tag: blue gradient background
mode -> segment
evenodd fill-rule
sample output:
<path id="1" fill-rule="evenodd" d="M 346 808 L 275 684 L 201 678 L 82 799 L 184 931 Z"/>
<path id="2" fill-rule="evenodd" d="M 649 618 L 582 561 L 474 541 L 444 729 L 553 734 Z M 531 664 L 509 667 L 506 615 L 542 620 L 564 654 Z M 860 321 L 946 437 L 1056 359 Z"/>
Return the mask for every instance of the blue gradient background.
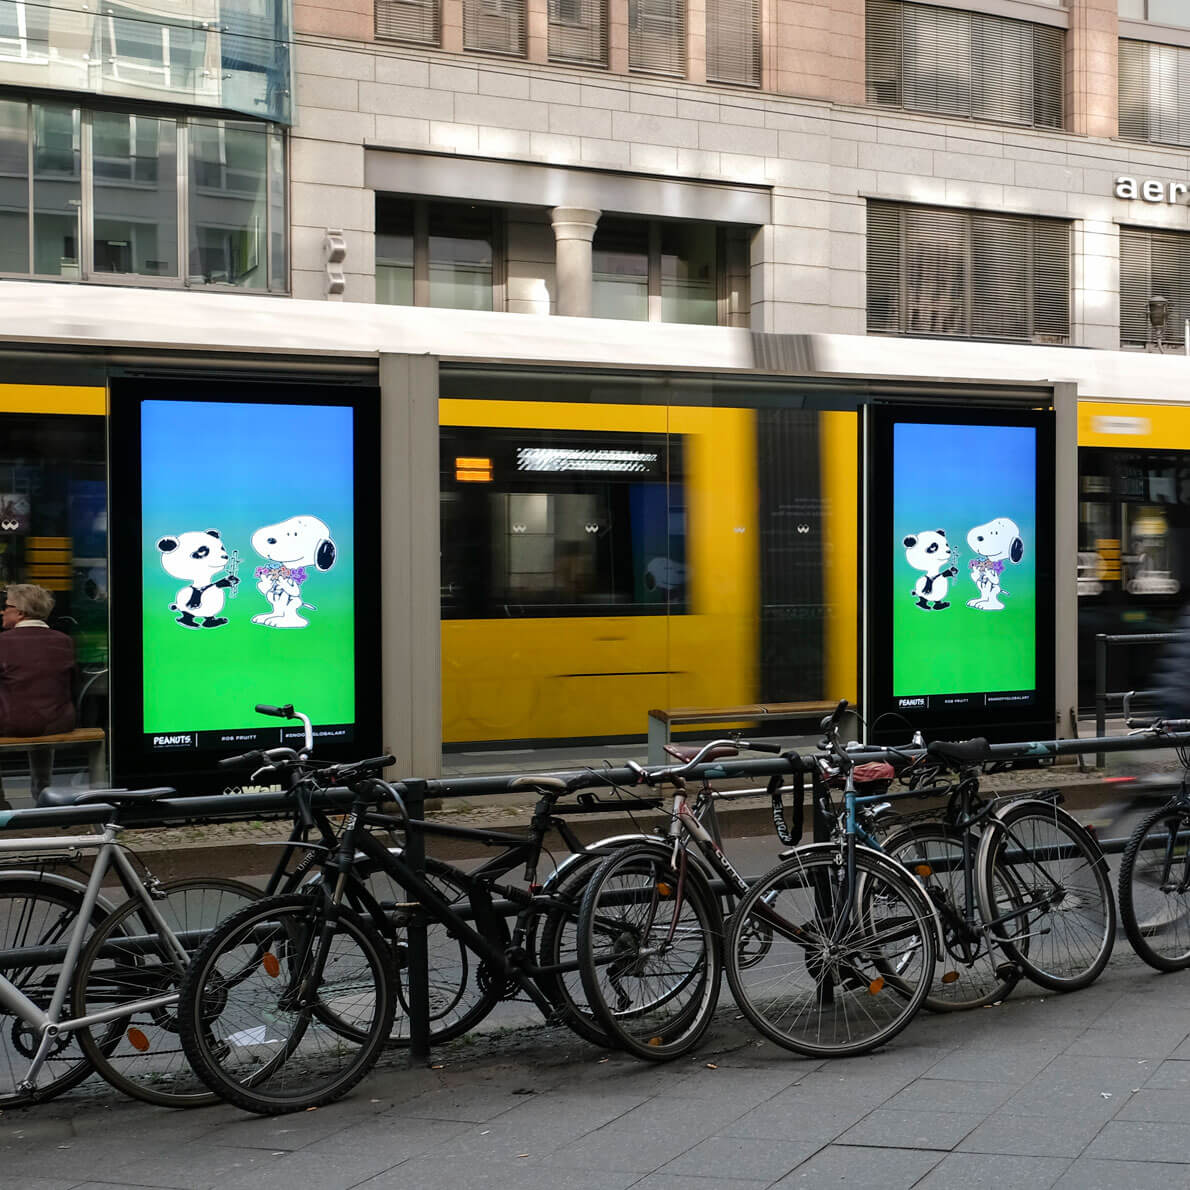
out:
<path id="1" fill-rule="evenodd" d="M 1036 685 L 1036 430 L 1031 427 L 900 423 L 893 425 L 894 564 L 891 597 L 893 601 L 893 694 L 897 697 L 1034 690 Z M 965 540 L 971 527 L 1005 516 L 1019 525 L 1025 553 L 1019 565 L 1006 562 L 1002 577 L 1004 611 L 984 611 L 965 606 L 979 595 L 967 565 L 975 555 Z M 957 556 L 952 563 L 959 568 L 946 596 L 951 606 L 938 612 L 919 609 L 911 592 L 921 573 L 908 564 L 903 537 L 942 528 Z"/>
<path id="2" fill-rule="evenodd" d="M 148 733 L 219 730 L 270 725 L 252 711 L 256 702 L 293 703 L 320 725 L 352 724 L 355 718 L 354 527 L 354 413 L 350 407 L 148 400 L 142 403 L 142 534 L 144 731 Z M 250 546 L 254 530 L 296 515 L 316 516 L 329 526 L 338 553 L 333 568 L 323 573 L 309 566 L 302 596 L 318 610 L 302 609 L 310 624 L 305 629 L 276 629 L 250 623 L 253 616 L 270 610 L 256 586 L 255 567 L 266 563 Z M 169 608 L 183 582 L 164 571 L 156 544 L 160 537 L 217 528 L 229 552 L 240 551 L 238 598 L 227 598 L 222 613 L 229 624 L 206 631 L 182 628 Z"/>

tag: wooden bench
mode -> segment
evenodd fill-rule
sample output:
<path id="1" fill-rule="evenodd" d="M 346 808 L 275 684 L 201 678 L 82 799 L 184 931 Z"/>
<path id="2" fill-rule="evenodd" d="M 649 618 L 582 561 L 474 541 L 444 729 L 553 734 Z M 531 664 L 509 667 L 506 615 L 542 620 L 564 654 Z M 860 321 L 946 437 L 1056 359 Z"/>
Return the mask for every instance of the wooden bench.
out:
<path id="1" fill-rule="evenodd" d="M 0 737 L 0 753 L 11 751 L 29 751 L 40 747 L 85 746 L 88 752 L 88 771 L 91 788 L 104 788 L 106 782 L 105 743 L 105 731 L 100 728 L 80 728 L 69 732 L 32 737 Z"/>
<path id="2" fill-rule="evenodd" d="M 806 717 L 826 715 L 835 709 L 838 700 L 756 704 L 730 707 L 704 708 L 651 709 L 648 713 L 648 760 L 651 765 L 665 764 L 668 759 L 663 748 L 671 741 L 671 730 L 674 725 L 714 724 L 740 721 Z"/>

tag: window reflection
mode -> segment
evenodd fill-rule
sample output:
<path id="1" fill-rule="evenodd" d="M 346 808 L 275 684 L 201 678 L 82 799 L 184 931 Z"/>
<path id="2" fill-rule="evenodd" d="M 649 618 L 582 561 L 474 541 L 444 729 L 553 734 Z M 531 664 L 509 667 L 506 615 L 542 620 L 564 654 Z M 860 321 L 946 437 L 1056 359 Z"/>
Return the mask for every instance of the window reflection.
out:
<path id="1" fill-rule="evenodd" d="M 79 278 L 79 219 L 81 200 L 80 112 L 77 108 L 48 104 L 33 106 L 34 145 L 34 270 L 37 274 Z"/>
<path id="2" fill-rule="evenodd" d="M 28 150 L 27 133 L 28 109 L 24 103 L 0 100 L 0 272 L 24 272 L 28 270 Z"/>
<path id="3" fill-rule="evenodd" d="M 660 223 L 661 255 L 661 299 L 662 321 L 695 324 L 714 325 L 718 323 L 716 229 L 710 224 L 667 223 Z"/>
<path id="4" fill-rule="evenodd" d="M 593 240 L 593 272 L 592 315 L 598 317 L 648 321 L 649 269 L 649 226 L 647 221 L 600 217 Z"/>

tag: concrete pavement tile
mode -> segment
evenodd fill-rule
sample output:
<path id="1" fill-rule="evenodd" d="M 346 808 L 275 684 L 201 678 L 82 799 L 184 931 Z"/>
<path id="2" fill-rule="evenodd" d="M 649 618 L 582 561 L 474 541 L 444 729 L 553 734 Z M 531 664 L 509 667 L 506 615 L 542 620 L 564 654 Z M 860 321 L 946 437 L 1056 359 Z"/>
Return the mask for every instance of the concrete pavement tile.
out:
<path id="1" fill-rule="evenodd" d="M 1190 1089 L 1180 1090 L 1158 1089 L 1143 1087 L 1127 1099 L 1113 1117 L 1118 1120 L 1182 1123 L 1190 1119 Z"/>
<path id="2" fill-rule="evenodd" d="M 520 1105 L 523 1097 L 513 1094 L 514 1086 L 498 1088 L 481 1086 L 444 1088 L 424 1093 L 392 1109 L 392 1114 L 401 1118 L 420 1118 L 482 1123 L 496 1118 Z"/>
<path id="3" fill-rule="evenodd" d="M 658 1174 L 699 1178 L 730 1178 L 759 1181 L 766 1184 L 779 1179 L 815 1153 L 819 1146 L 811 1142 L 795 1139 L 784 1141 L 767 1140 L 762 1142 L 722 1136 L 714 1136 L 700 1142 L 672 1161 L 661 1167 Z"/>
<path id="4" fill-rule="evenodd" d="M 759 1190 L 768 1184 L 763 1181 L 718 1178 L 706 1179 L 688 1175 L 676 1176 L 659 1173 L 654 1173 L 646 1176 L 632 1184 L 631 1190 Z"/>
<path id="5" fill-rule="evenodd" d="M 806 1072 L 798 1071 L 793 1064 L 783 1068 L 767 1068 L 760 1070 L 744 1070 L 720 1067 L 711 1070 L 704 1061 L 699 1068 L 674 1088 L 672 1094 L 677 1097 L 726 1101 L 746 1108 L 757 1105 L 777 1093 L 797 1084 Z"/>
<path id="6" fill-rule="evenodd" d="M 1140 1058 L 1161 1059 L 1172 1056 L 1183 1043 L 1186 1035 L 1181 1026 L 1149 1026 L 1147 1022 L 1135 1027 L 1094 1027 L 1086 1030 L 1068 1045 L 1066 1053 L 1072 1056 L 1118 1056 L 1135 1059 Z"/>
<path id="7" fill-rule="evenodd" d="M 714 1130 L 721 1135 L 756 1140 L 797 1140 L 822 1145 L 828 1144 L 872 1111 L 869 1105 L 802 1101 L 791 1101 L 784 1092 L 735 1120 Z"/>
<path id="8" fill-rule="evenodd" d="M 1190 1059 L 1190 1035 L 1167 1057 L 1179 1060 Z"/>
<path id="9" fill-rule="evenodd" d="M 930 1077 L 959 1081 L 1026 1083 L 1046 1067 L 1056 1057 L 1053 1053 L 1027 1046 L 1012 1044 L 1009 1033 L 1005 1038 L 1006 1044 L 998 1049 L 971 1051 L 959 1049 L 930 1068 Z"/>
<path id="10" fill-rule="evenodd" d="M 218 1190 L 294 1190 L 298 1187 L 318 1187 L 322 1190 L 346 1190 L 394 1167 L 386 1155 L 363 1151 L 330 1155 L 311 1151 L 285 1154 L 277 1157 L 271 1164 L 261 1165 L 220 1182 Z"/>
<path id="11" fill-rule="evenodd" d="M 429 1155 L 403 1162 L 397 1170 L 384 1173 L 355 1185 L 354 1190 L 440 1190 L 446 1187 L 465 1187 L 469 1190 L 601 1190 L 625 1190 L 640 1179 L 639 1172 L 615 1172 L 605 1169 L 566 1169 L 555 1166 L 533 1165 L 529 1161 L 495 1162 L 479 1165 L 469 1160 L 438 1161 Z M 312 1183 L 298 1182 L 302 1187 Z"/>
<path id="12" fill-rule="evenodd" d="M 1190 1061 L 1168 1059 L 1154 1066 L 1150 1065 L 1151 1074 L 1143 1080 L 1145 1086 L 1151 1089 L 1170 1089 L 1183 1090 L 1190 1089 Z"/>
<path id="13" fill-rule="evenodd" d="M 839 1143 L 883 1147 L 949 1151 L 984 1120 L 984 1114 L 902 1110 L 885 1107 L 872 1112 L 839 1138 Z"/>
<path id="14" fill-rule="evenodd" d="M 363 1117 L 371 1119 L 371 1113 L 361 1113 L 356 1103 L 356 1111 L 344 1110 L 347 1105 L 330 1105 L 315 1112 L 299 1112 L 266 1118 L 239 1111 L 236 1117 L 213 1128 L 197 1139 L 212 1146 L 227 1146 L 240 1149 L 255 1148 L 270 1151 L 299 1149 L 323 1140 Z"/>
<path id="15" fill-rule="evenodd" d="M 1142 1085 L 1151 1085 L 1153 1063 L 1142 1064 L 1137 1060 L 1144 1057 L 1096 1056 L 1065 1054 L 1052 1060 L 1037 1081 L 1048 1081 L 1057 1084 L 1067 1083 L 1084 1084 L 1100 1092 L 1124 1093 Z"/>
<path id="16" fill-rule="evenodd" d="M 1072 1163 L 1065 1158 L 991 1155 L 964 1153 L 951 1153 L 945 1157 L 914 1190 L 955 1190 L 960 1187 L 967 1190 L 1049 1190 Z"/>
<path id="17" fill-rule="evenodd" d="M 1071 1165 L 1065 1175 L 1054 1185 L 1053 1190 L 1131 1190 L 1167 1190 L 1187 1184 L 1188 1166 L 1155 1162 L 1134 1162 L 1080 1158 Z"/>
<path id="18" fill-rule="evenodd" d="M 858 1062 L 840 1060 L 809 1074 L 792 1087 L 779 1094 L 783 1098 L 806 1103 L 833 1103 L 862 1105 L 874 1108 L 882 1104 L 915 1079 L 912 1069 L 899 1072 L 895 1066 L 887 1066 L 876 1072 Z"/>
<path id="19" fill-rule="evenodd" d="M 1048 1157 L 1077 1157 L 1095 1137 L 1103 1125 L 1099 1119 L 1071 1118 L 1063 1119 L 1059 1127 L 1052 1118 L 1013 1115 L 998 1111 L 988 1118 L 957 1146 L 960 1152 Z"/>
<path id="20" fill-rule="evenodd" d="M 276 1162 L 280 1158 L 273 1153 L 255 1148 L 236 1149 L 194 1142 L 176 1148 L 164 1147 L 156 1154 L 102 1171 L 108 1180 L 132 1187 L 151 1186 L 171 1187 L 175 1190 L 209 1190 Z"/>
<path id="21" fill-rule="evenodd" d="M 1067 1080 L 1046 1078 L 1035 1080 L 1013 1095 L 1003 1106 L 1004 1113 L 1019 1116 L 1038 1116 L 1061 1121 L 1078 1117 L 1096 1120 L 1103 1124 L 1115 1115 L 1122 1103 L 1131 1093 L 1131 1087 L 1126 1091 L 1108 1091 L 1109 1098 L 1105 1098 L 1097 1085 L 1072 1082 Z"/>
<path id="22" fill-rule="evenodd" d="M 1106 1125 L 1085 1152 L 1087 1157 L 1128 1161 L 1176 1162 L 1190 1162 L 1190 1123 L 1113 1121 Z"/>
<path id="23" fill-rule="evenodd" d="M 776 1183 L 771 1190 L 815 1190 L 827 1187 L 838 1190 L 842 1182 L 848 1190 L 910 1190 L 939 1161 L 939 1153 L 910 1150 L 891 1150 L 853 1146 L 832 1145 L 819 1152 Z"/>
<path id="24" fill-rule="evenodd" d="M 20 1190 L 71 1190 L 79 1183 L 75 1180 L 61 1180 L 45 1179 L 37 1177 L 26 1177 L 21 1180 Z"/>
<path id="25" fill-rule="evenodd" d="M 948 1112 L 978 1114 L 981 1118 L 988 1115 L 1015 1094 L 1019 1090 L 1016 1083 L 974 1082 L 953 1080 L 934 1077 L 931 1069 L 930 1077 L 920 1078 L 910 1084 L 887 1101 L 884 1106 L 891 1109 Z"/>
<path id="26" fill-rule="evenodd" d="M 392 1165 L 431 1150 L 467 1130 L 478 1126 L 462 1122 L 429 1120 L 404 1121 L 394 1116 L 370 1119 L 338 1131 L 314 1144 L 316 1152 L 329 1156 L 360 1151 L 365 1151 L 387 1158 Z"/>

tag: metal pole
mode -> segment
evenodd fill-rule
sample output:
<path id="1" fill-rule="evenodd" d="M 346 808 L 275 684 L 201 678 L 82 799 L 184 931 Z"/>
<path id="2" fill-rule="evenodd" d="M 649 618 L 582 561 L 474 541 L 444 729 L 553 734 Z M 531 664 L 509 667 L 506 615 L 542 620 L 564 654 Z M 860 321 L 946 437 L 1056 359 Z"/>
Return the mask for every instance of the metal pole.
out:
<path id="1" fill-rule="evenodd" d="M 409 1020 L 410 1053 L 414 1062 L 429 1063 L 430 1050 L 428 946 L 425 914 L 419 907 L 410 911 L 406 931 L 407 957 L 406 973 Z M 405 860 L 418 876 L 424 876 L 425 860 L 424 836 L 421 830 L 410 829 L 406 831 Z M 410 818 L 419 819 L 423 817 L 427 781 L 419 779 L 403 781 L 405 805 Z M 411 889 L 405 889 L 406 900 L 416 900 Z"/>
<path id="2" fill-rule="evenodd" d="M 1096 717 L 1096 736 L 1102 738 L 1106 735 L 1107 673 L 1107 634 L 1097 634 L 1095 638 L 1095 695 Z M 1102 769 L 1105 765 L 1105 753 L 1099 750 L 1096 754 L 1096 766 Z"/>

